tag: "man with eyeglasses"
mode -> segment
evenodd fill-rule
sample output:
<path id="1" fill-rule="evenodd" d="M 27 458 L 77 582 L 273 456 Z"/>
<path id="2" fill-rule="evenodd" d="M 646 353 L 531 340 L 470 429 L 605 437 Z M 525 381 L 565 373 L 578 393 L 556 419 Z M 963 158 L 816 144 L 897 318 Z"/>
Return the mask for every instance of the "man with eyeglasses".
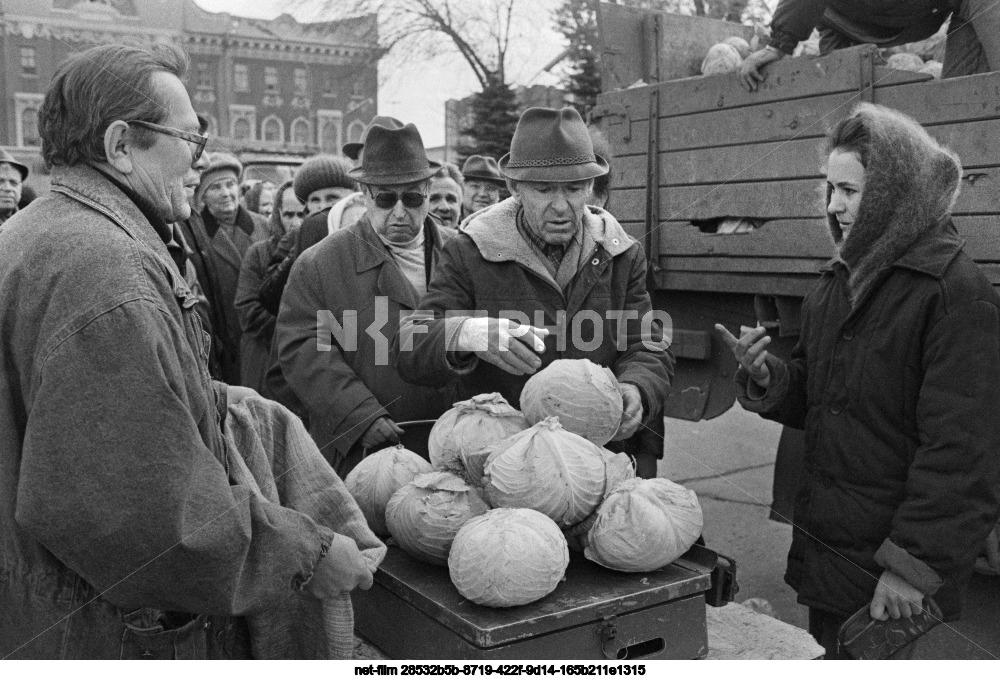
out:
<path id="1" fill-rule="evenodd" d="M 285 657 L 308 647 L 303 636 L 283 650 L 267 644 L 306 612 L 334 601 L 336 624 L 349 626 L 351 589 L 370 586 L 381 546 L 343 485 L 328 468 L 296 418 L 250 390 L 211 381 L 207 368 L 208 342 L 195 308 L 197 300 L 178 268 L 172 227 L 190 215 L 188 196 L 205 164 L 199 122 L 182 80 L 188 60 L 176 45 L 102 45 L 75 55 L 59 67 L 44 97 L 39 116 L 43 160 L 52 168 L 51 191 L 11 218 L 0 233 L 0 299 L 11 301 L 0 309 L 0 533 L 0 657 L 28 659 L 248 658 L 251 653 Z M 268 625 L 249 625 L 246 617 L 293 613 Z M 350 657 L 353 639 L 347 631 L 347 650 L 315 652 L 316 657 Z M 303 463 L 279 472 L 277 459 L 288 461 L 293 444 Z M 277 490 L 264 483 L 268 472 L 283 477 Z"/>
<path id="2" fill-rule="evenodd" d="M 361 185 L 367 212 L 357 223 L 335 232 L 301 254 L 292 269 L 281 303 L 276 332 L 278 362 L 288 384 L 307 409 L 310 431 L 324 456 L 342 478 L 367 454 L 397 442 L 401 431 L 395 422 L 437 418 L 451 405 L 453 390 L 414 386 L 402 380 L 389 360 L 389 344 L 396 331 L 401 313 L 417 308 L 439 256 L 446 235 L 427 214 L 430 179 L 437 170 L 428 162 L 419 132 L 413 124 L 398 127 L 372 124 L 367 131 L 361 165 L 349 173 Z"/>

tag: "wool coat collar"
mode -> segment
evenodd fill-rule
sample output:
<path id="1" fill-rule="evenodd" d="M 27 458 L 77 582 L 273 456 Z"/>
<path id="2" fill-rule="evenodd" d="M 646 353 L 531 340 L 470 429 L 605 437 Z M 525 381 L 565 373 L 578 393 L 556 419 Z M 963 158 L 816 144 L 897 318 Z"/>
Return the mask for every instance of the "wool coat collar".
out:
<path id="1" fill-rule="evenodd" d="M 520 201 L 514 196 L 478 212 L 461 229 L 472 239 L 484 260 L 491 262 L 513 261 L 536 273 L 542 278 L 551 279 L 550 275 L 532 248 L 519 233 L 516 222 Z M 592 251 L 588 247 L 590 243 L 603 249 L 610 259 L 628 250 L 635 242 L 611 214 L 596 206 L 588 206 L 584 216 L 583 257 L 589 257 Z"/>

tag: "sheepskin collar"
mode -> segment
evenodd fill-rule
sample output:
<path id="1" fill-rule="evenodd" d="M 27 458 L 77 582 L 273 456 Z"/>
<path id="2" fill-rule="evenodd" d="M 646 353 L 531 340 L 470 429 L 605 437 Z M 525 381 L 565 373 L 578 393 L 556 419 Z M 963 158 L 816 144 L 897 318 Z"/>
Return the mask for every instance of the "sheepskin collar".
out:
<path id="1" fill-rule="evenodd" d="M 849 268 L 848 291 L 853 307 L 857 307 L 870 291 L 883 272 L 898 262 L 929 232 L 943 227 L 958 195 L 962 171 L 958 157 L 933 139 L 917 122 L 901 113 L 881 106 L 863 103 L 854 111 L 864 119 L 871 138 L 871 148 L 866 169 L 865 185 L 856 219 L 846 240 L 835 217 L 827 215 L 830 234 L 837 249 L 837 257 Z M 831 192 L 826 188 L 827 204 Z"/>
<path id="2" fill-rule="evenodd" d="M 517 228 L 516 219 L 520 203 L 515 195 L 497 204 L 474 213 L 459 229 L 471 237 L 485 260 L 494 262 L 527 259 L 520 263 L 530 266 L 534 263 L 533 250 L 525 247 L 525 243 Z M 611 214 L 596 206 L 588 206 L 584 219 L 584 226 L 595 243 L 603 248 L 613 257 L 627 251 L 635 242 Z"/>

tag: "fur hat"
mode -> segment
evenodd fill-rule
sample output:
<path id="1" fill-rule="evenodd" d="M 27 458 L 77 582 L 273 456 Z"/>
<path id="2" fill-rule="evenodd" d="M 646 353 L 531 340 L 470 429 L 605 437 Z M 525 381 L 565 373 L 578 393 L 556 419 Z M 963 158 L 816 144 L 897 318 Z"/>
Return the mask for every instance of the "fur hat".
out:
<path id="1" fill-rule="evenodd" d="M 510 152 L 500 159 L 499 168 L 505 176 L 516 181 L 559 182 L 581 181 L 606 174 L 610 170 L 607 161 L 594 153 L 593 144 L 585 123 L 578 112 L 573 107 L 565 107 L 560 110 L 536 107 L 527 109 L 519 120 L 512 139 Z"/>
<path id="2" fill-rule="evenodd" d="M 356 191 L 356 183 L 349 177 L 350 163 L 344 158 L 331 155 L 317 155 L 307 159 L 296 172 L 293 183 L 293 189 L 296 196 L 301 202 L 306 203 L 310 194 L 315 191 L 332 187 L 343 187 Z"/>

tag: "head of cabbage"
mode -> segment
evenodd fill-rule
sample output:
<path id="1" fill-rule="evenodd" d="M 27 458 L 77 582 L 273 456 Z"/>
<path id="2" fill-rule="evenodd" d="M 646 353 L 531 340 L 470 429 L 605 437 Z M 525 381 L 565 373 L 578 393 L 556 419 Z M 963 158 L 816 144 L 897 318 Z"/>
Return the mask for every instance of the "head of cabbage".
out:
<path id="1" fill-rule="evenodd" d="M 511 437 L 495 449 L 485 464 L 484 488 L 487 501 L 494 507 L 523 507 L 537 510 L 554 520 L 561 527 L 569 527 L 581 521 L 594 511 L 603 498 L 606 482 L 606 466 L 600 447 L 577 435 L 562 428 L 558 418 L 550 417 Z"/>
<path id="2" fill-rule="evenodd" d="M 701 68 L 702 75 L 710 75 L 730 72 L 738 70 L 741 65 L 743 60 L 737 47 L 726 42 L 722 42 L 714 45 L 709 49 L 702 63 Z"/>
<path id="3" fill-rule="evenodd" d="M 520 406 L 528 423 L 534 425 L 548 417 L 557 416 L 563 428 L 587 439 L 600 447 L 612 439 L 618 431 L 623 409 L 623 401 L 618 382 L 611 370 L 585 359 L 557 359 L 527 380 L 520 395 Z"/>
<path id="4" fill-rule="evenodd" d="M 391 535 L 406 552 L 420 560 L 437 565 L 446 565 L 452 541 L 459 530 L 468 520 L 490 510 L 478 491 L 472 488 L 461 478 L 449 472 L 432 472 L 416 476 L 413 481 L 396 492 L 390 499 L 386 508 L 386 521 Z"/>
<path id="5" fill-rule="evenodd" d="M 605 462 L 605 487 L 604 498 L 608 497 L 617 487 L 626 481 L 636 478 L 634 463 L 627 453 L 615 453 L 602 447 L 601 452 Z M 597 510 L 575 526 L 567 527 L 563 532 L 571 551 L 583 552 L 585 547 L 584 542 L 586 535 L 596 521 L 597 515 Z"/>
<path id="6" fill-rule="evenodd" d="M 499 393 L 478 394 L 471 399 L 456 403 L 437 420 L 431 430 L 428 445 L 431 463 L 434 468 L 462 475 L 466 472 L 462 460 L 464 455 L 470 454 L 521 431 L 529 426 L 520 412 L 512 407 Z"/>
<path id="7" fill-rule="evenodd" d="M 385 511 L 387 503 L 395 492 L 412 481 L 417 475 L 433 471 L 428 461 L 401 445 L 397 445 L 379 451 L 364 458 L 348 475 L 344 481 L 349 492 L 354 498 L 365 517 L 371 530 L 381 538 L 389 537 L 389 533 L 385 520 Z"/>
<path id="8" fill-rule="evenodd" d="M 569 560 L 566 542 L 558 527 L 550 518 L 534 510 L 498 508 L 470 520 L 455 536 L 448 562 L 451 580 L 462 596 L 478 604 L 494 607 L 507 607 L 527 604 L 540 599 L 554 591 L 564 576 Z"/>
<path id="9" fill-rule="evenodd" d="M 584 538 L 586 558 L 610 569 L 628 572 L 644 572 L 658 569 L 674 561 L 689 549 L 701 534 L 703 523 L 702 510 L 694 492 L 664 478 L 644 479 L 637 478 L 620 483 L 602 503 L 596 513 L 596 520 Z"/>

